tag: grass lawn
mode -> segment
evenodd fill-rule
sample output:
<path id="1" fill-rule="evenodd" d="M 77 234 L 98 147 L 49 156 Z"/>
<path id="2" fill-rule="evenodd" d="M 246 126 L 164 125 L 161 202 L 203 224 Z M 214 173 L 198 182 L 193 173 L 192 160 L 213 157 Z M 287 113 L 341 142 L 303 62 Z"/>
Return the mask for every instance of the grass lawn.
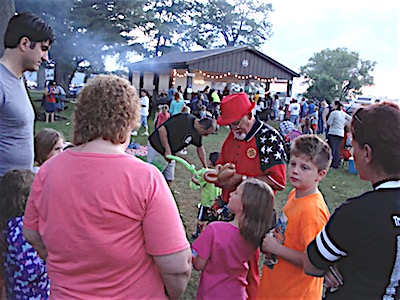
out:
<path id="1" fill-rule="evenodd" d="M 341 168 L 337 169 L 331 169 L 324 180 L 320 184 L 320 189 L 326 201 L 331 212 L 346 199 L 371 189 L 370 184 L 359 179 L 356 175 L 348 173 L 346 168 Z M 197 213 L 197 205 L 200 201 L 200 191 L 189 190 L 190 172 L 181 165 L 177 163 L 175 181 L 172 183 L 171 188 L 174 194 L 184 221 L 187 234 L 190 237 L 195 228 Z M 67 103 L 68 109 L 59 114 L 68 119 L 53 123 L 35 122 L 35 129 L 37 131 L 44 127 L 50 127 L 62 132 L 69 141 L 72 136 L 72 112 L 75 104 Z M 222 144 L 228 133 L 228 129 L 222 126 L 216 135 L 211 135 L 203 139 L 204 146 L 207 152 L 220 151 Z M 191 279 L 184 295 L 182 299 L 194 299 L 196 295 L 198 282 L 200 273 L 193 270 Z M 290 184 L 288 184 L 285 190 L 277 193 L 276 198 L 276 209 L 280 212 L 285 203 L 287 196 L 291 189 Z M 201 167 L 196 151 L 195 147 L 189 145 L 188 154 L 183 157 L 191 163 L 195 164 L 197 168 Z M 136 141 L 143 145 L 147 145 L 147 137 L 141 137 L 140 134 L 144 129 L 140 129 L 138 137 L 134 137 Z M 43 94 L 38 92 L 31 92 L 32 99 L 40 99 Z M 44 111 L 40 107 L 40 102 L 34 102 L 39 111 Z M 151 133 L 153 125 L 152 119 L 149 122 Z M 271 125 L 277 128 L 278 122 L 272 122 Z"/>

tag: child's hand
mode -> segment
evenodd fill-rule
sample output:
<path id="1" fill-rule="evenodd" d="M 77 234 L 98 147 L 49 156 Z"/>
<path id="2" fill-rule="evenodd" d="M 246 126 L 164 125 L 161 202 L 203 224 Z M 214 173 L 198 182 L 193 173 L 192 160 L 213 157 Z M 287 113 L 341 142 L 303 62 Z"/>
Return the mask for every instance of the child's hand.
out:
<path id="1" fill-rule="evenodd" d="M 278 249 L 281 245 L 276 239 L 273 234 L 274 229 L 271 229 L 266 235 L 263 240 L 262 245 L 262 251 L 265 252 L 269 252 L 275 254 L 277 253 Z"/>

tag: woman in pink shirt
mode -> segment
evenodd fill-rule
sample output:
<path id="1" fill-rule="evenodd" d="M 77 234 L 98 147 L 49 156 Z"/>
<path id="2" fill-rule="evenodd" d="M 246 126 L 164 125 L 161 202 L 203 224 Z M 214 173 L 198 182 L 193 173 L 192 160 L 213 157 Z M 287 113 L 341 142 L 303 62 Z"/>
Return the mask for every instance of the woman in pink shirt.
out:
<path id="1" fill-rule="evenodd" d="M 45 162 L 36 176 L 30 193 L 25 214 L 23 232 L 25 237 L 46 261 L 51 285 L 51 298 L 59 299 L 178 299 L 185 289 L 190 276 L 190 250 L 174 199 L 162 175 L 155 167 L 125 153 L 132 129 L 138 125 L 140 118 L 140 106 L 136 91 L 127 80 L 114 76 L 100 75 L 88 82 L 79 95 L 74 114 L 74 147 Z"/>

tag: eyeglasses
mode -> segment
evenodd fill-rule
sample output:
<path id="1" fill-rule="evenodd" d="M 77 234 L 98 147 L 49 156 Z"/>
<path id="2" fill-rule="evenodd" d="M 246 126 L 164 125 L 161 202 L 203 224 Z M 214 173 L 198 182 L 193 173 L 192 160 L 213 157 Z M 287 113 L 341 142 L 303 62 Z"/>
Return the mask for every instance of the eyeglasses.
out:
<path id="1" fill-rule="evenodd" d="M 357 121 L 362 125 L 364 125 L 359 116 L 358 115 L 359 112 L 363 110 L 362 106 L 361 108 L 360 108 L 354 113 L 353 118 Z"/>
<path id="2" fill-rule="evenodd" d="M 240 128 L 240 125 L 244 117 L 241 118 L 241 119 L 228 125 L 230 129 L 236 129 Z"/>

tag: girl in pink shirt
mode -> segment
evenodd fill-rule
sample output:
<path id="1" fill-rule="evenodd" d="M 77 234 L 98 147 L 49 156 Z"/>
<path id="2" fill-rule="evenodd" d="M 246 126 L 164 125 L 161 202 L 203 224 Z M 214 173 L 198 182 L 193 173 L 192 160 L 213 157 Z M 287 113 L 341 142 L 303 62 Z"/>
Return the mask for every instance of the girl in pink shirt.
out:
<path id="1" fill-rule="evenodd" d="M 274 196 L 272 189 L 264 182 L 255 178 L 251 178 L 242 182 L 235 191 L 231 193 L 228 206 L 231 212 L 235 214 L 234 220 L 230 222 L 214 222 L 207 226 L 193 245 L 194 258 L 193 263 L 195 269 L 202 271 L 200 282 L 196 299 L 248 299 L 246 288 L 247 284 L 246 277 L 249 269 L 248 262 L 253 255 L 272 223 Z"/>
<path id="2" fill-rule="evenodd" d="M 162 106 L 161 110 L 157 116 L 156 118 L 155 127 L 158 128 L 168 119 L 170 118 L 170 113 L 168 111 L 169 107 L 166 104 Z"/>

